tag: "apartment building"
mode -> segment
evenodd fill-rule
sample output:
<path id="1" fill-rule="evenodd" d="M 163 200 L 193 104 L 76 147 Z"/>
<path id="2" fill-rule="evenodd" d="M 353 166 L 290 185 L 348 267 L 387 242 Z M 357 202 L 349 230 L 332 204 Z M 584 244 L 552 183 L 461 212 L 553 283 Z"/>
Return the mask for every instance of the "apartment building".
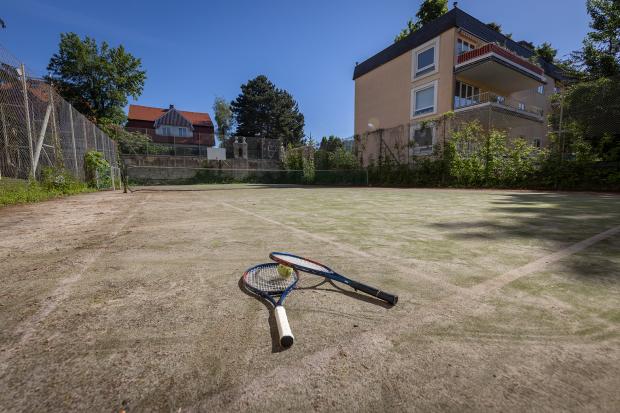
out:
<path id="1" fill-rule="evenodd" d="M 449 12 L 363 62 L 356 65 L 353 78 L 355 82 L 355 134 L 359 135 L 406 125 L 416 154 L 430 154 L 434 145 L 439 143 L 436 131 L 425 126 L 425 121 L 452 110 L 459 121 L 478 119 L 486 127 L 506 130 L 510 138 L 521 137 L 540 147 L 547 146 L 547 117 L 550 107 L 550 96 L 556 92 L 563 77 L 559 68 L 543 60 L 534 61 L 534 52 L 491 28 L 455 6 Z"/>

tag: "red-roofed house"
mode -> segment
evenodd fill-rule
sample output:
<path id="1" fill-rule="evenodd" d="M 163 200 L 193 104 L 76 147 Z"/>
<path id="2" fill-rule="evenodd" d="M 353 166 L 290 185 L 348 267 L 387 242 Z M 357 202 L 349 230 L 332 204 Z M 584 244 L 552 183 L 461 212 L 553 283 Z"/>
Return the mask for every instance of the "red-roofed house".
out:
<path id="1" fill-rule="evenodd" d="M 206 148 L 215 146 L 214 125 L 208 113 L 193 112 L 177 110 L 173 105 L 166 109 L 130 104 L 126 129 L 130 131 L 137 131 L 149 135 L 154 143 L 171 145 L 175 146 L 175 153 L 189 155 L 206 154 Z"/>

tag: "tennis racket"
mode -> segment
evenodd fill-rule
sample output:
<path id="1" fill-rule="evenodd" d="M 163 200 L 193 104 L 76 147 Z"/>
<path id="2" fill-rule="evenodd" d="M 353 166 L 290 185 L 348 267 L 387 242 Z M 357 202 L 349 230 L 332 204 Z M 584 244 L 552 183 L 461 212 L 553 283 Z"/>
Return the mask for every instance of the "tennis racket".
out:
<path id="1" fill-rule="evenodd" d="M 281 277 L 277 270 L 278 264 L 272 263 L 268 263 L 255 266 L 247 270 L 243 276 L 243 283 L 246 289 L 250 292 L 266 299 L 274 305 L 274 313 L 277 325 L 279 336 L 279 342 L 282 347 L 289 347 L 294 343 L 294 338 L 288 322 L 285 310 L 283 306 L 284 301 L 289 292 L 293 290 L 298 281 L 299 277 L 297 270 L 294 270 L 289 277 Z"/>
<path id="2" fill-rule="evenodd" d="M 292 268 L 301 271 L 320 276 L 349 285 L 353 289 L 358 290 L 387 302 L 392 305 L 396 304 L 398 300 L 398 296 L 388 293 L 367 285 L 357 282 L 337 273 L 330 268 L 318 262 L 312 260 L 287 253 L 277 252 L 271 252 L 270 258 L 278 263 Z"/>

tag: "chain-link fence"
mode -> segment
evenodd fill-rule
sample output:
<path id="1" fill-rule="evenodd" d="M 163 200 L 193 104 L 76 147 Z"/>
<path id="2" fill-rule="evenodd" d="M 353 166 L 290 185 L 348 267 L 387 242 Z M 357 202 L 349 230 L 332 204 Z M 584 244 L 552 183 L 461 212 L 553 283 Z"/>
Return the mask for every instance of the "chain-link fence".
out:
<path id="1" fill-rule="evenodd" d="M 539 112 L 534 113 L 522 108 L 508 106 L 504 101 L 492 102 L 487 101 L 482 103 L 457 109 L 448 116 L 439 116 L 430 121 L 416 121 L 390 128 L 368 131 L 355 137 L 354 151 L 360 163 L 365 166 L 386 162 L 403 165 L 411 165 L 421 157 L 433 155 L 437 149 L 442 148 L 451 137 L 453 133 L 472 121 L 476 121 L 486 130 L 496 129 L 506 132 L 509 140 L 520 138 L 524 139 L 534 147 L 543 148 L 549 145 L 548 135 L 549 131 L 546 118 Z"/>
<path id="2" fill-rule="evenodd" d="M 95 150 L 102 153 L 111 166 L 112 179 L 118 179 L 118 173 L 115 143 L 93 123 L 75 109 L 55 91 L 52 85 L 37 77 L 4 48 L 0 47 L 0 172 L 3 177 L 25 179 L 31 177 L 39 177 L 43 167 L 64 168 L 80 180 L 85 180 L 84 157 L 88 151 Z"/>

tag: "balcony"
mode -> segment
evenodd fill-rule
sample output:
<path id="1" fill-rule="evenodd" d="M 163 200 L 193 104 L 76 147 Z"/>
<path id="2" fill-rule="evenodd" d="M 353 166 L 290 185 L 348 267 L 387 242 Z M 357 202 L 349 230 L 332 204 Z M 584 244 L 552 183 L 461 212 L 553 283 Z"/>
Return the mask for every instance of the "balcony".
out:
<path id="1" fill-rule="evenodd" d="M 455 112 L 461 112 L 471 109 L 475 109 L 487 106 L 529 119 L 542 122 L 544 120 L 542 108 L 531 105 L 527 105 L 512 99 L 490 92 L 481 92 L 483 93 L 466 98 L 455 96 L 454 101 L 454 108 Z"/>
<path id="2" fill-rule="evenodd" d="M 543 69 L 531 62 L 495 44 L 490 43 L 478 48 L 458 55 L 455 73 L 464 80 L 472 83 L 488 86 L 488 89 L 496 90 L 506 94 L 510 94 L 521 90 L 534 89 L 542 84 L 547 83 Z"/>

